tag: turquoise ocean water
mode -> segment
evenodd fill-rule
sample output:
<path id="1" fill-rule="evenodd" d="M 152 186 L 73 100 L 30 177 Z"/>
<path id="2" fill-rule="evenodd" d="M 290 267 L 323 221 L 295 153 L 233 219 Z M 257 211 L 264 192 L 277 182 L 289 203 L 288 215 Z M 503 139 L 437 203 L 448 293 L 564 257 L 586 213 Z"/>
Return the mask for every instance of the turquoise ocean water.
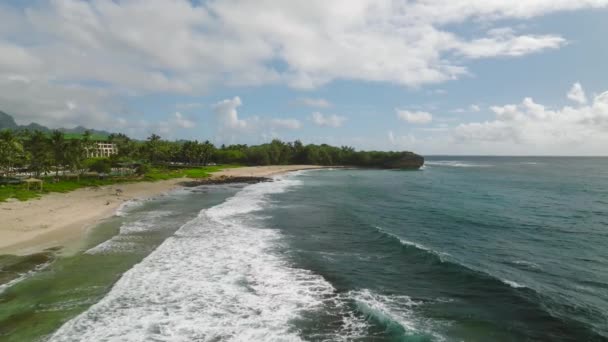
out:
<path id="1" fill-rule="evenodd" d="M 299 172 L 278 178 L 273 182 L 219 190 L 218 203 L 201 205 L 198 213 L 193 210 L 213 187 L 192 189 L 171 195 L 171 207 L 163 209 L 166 204 L 149 205 L 149 215 L 143 206 L 123 213 L 130 225 L 149 231 L 163 231 L 169 216 L 187 207 L 188 219 L 177 228 L 172 227 L 168 238 L 130 269 L 95 304 L 67 322 L 48 339 L 54 341 L 608 341 L 608 158 L 556 158 L 430 157 L 421 171 L 357 170 L 327 170 Z M 130 246 L 117 239 L 89 250 L 104 255 L 123 252 Z M 146 225 L 137 225 L 131 215 L 147 217 Z"/>

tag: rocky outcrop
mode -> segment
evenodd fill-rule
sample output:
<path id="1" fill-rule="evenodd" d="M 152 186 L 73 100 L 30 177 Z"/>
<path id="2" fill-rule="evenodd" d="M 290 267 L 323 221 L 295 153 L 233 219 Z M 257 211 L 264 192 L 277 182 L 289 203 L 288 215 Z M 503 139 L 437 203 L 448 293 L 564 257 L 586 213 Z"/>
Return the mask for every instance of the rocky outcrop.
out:
<path id="1" fill-rule="evenodd" d="M 412 152 L 403 152 L 400 156 L 396 158 L 385 163 L 384 168 L 394 169 L 416 170 L 421 168 L 424 164 L 424 157 L 421 156 Z"/>
<path id="2" fill-rule="evenodd" d="M 263 182 L 269 182 L 273 179 L 265 177 L 234 176 L 220 176 L 218 177 L 212 177 L 181 182 L 180 185 L 188 187 L 193 187 L 203 185 L 229 184 L 236 183 L 241 183 L 251 184 Z"/>

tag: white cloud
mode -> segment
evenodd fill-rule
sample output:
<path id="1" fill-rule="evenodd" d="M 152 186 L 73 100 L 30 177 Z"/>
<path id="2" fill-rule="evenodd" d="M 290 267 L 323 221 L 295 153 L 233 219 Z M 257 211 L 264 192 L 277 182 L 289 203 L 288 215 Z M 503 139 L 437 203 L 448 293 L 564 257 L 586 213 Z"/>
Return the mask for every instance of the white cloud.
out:
<path id="1" fill-rule="evenodd" d="M 517 57 L 545 50 L 558 48 L 565 44 L 566 40 L 562 37 L 551 35 L 528 35 L 516 36 L 510 31 L 507 32 L 503 31 L 498 32 L 494 31 L 490 31 L 488 37 L 481 38 L 469 41 L 459 42 L 455 42 L 454 46 L 458 53 L 468 58 L 474 59 L 503 56 L 512 57 Z"/>
<path id="2" fill-rule="evenodd" d="M 572 87 L 567 94 L 567 98 L 580 104 L 586 104 L 587 102 L 587 98 L 585 93 L 580 83 L 576 82 Z"/>
<path id="3" fill-rule="evenodd" d="M 330 102 L 322 98 L 300 98 L 295 101 L 296 104 L 298 104 L 310 107 L 323 108 L 327 108 L 331 106 Z"/>
<path id="4" fill-rule="evenodd" d="M 340 0 L 330 2 L 315 0 L 296 5 L 282 1 L 251 2 L 244 0 L 223 0 L 196 4 L 186 0 L 166 1 L 155 0 L 143 2 L 139 0 L 107 1 L 56 0 L 30 4 L 26 10 L 12 9 L 3 17 L 8 24 L 0 25 L 0 38 L 14 36 L 16 25 L 22 35 L 37 38 L 26 44 L 0 43 L 0 68 L 18 65 L 27 69 L 43 67 L 45 73 L 69 80 L 92 79 L 137 91 L 193 92 L 217 83 L 245 85 L 282 82 L 298 87 L 310 88 L 338 79 L 348 79 L 389 82 L 411 86 L 442 82 L 467 73 L 466 67 L 449 56 L 454 52 L 468 58 L 487 58 L 499 56 L 519 56 L 561 46 L 565 39 L 555 35 L 518 35 L 511 29 L 493 29 L 484 36 L 469 40 L 447 30 L 445 24 L 483 19 L 487 21 L 509 18 L 524 19 L 557 11 L 606 6 L 608 2 L 603 0 L 555 1 L 535 0 L 514 4 L 510 1 L 438 1 Z M 273 67 L 274 60 L 288 68 Z"/>
<path id="5" fill-rule="evenodd" d="M 27 124 L 34 122 L 53 128 L 64 127 L 73 127 L 79 125 L 108 129 L 113 127 L 112 114 L 120 111 L 121 105 L 112 95 L 109 91 L 101 89 L 93 89 L 81 86 L 52 84 L 46 81 L 21 75 L 12 75 L 5 77 L 0 76 L 0 109 L 14 116 L 18 124 Z"/>
<path id="6" fill-rule="evenodd" d="M 470 111 L 474 112 L 478 112 L 482 109 L 478 106 L 480 105 L 473 104 L 472 105 L 471 104 L 469 108 L 470 110 Z"/>
<path id="7" fill-rule="evenodd" d="M 407 110 L 395 109 L 398 118 L 409 123 L 418 124 L 426 124 L 432 122 L 433 118 L 432 114 L 422 111 L 409 111 Z"/>
<path id="8" fill-rule="evenodd" d="M 471 0 L 463 1 L 441 0 L 396 1 L 388 0 L 314 0 L 298 3 L 275 0 L 256 2 L 244 0 L 220 0 L 207 2 L 143 0 L 42 0 L 26 3 L 23 8 L 0 4 L 0 79 L 17 73 L 25 79 L 35 80 L 48 88 L 58 87 L 41 95 L 52 103 L 28 115 L 44 120 L 47 115 L 56 116 L 55 103 L 66 103 L 61 94 L 67 85 L 79 84 L 93 94 L 100 88 L 114 97 L 154 92 L 198 94 L 214 86 L 280 84 L 301 88 L 314 88 L 335 80 L 354 80 L 391 83 L 411 87 L 440 83 L 470 74 L 467 65 L 471 59 L 511 56 L 515 57 L 561 47 L 566 43 L 564 37 L 551 33 L 540 35 L 516 32 L 507 28 L 494 29 L 472 39 L 450 30 L 451 24 L 475 23 L 487 25 L 505 19 L 523 20 L 559 11 L 606 7 L 608 0 L 533 0 L 514 2 L 510 0 Z M 95 121 L 99 112 L 108 112 L 107 104 L 97 102 L 80 108 L 81 121 Z M 25 97 L 17 97 L 11 103 L 21 114 L 32 108 Z M 324 108 L 321 101 L 316 106 Z"/>
<path id="9" fill-rule="evenodd" d="M 276 128 L 281 128 L 294 130 L 302 127 L 302 125 L 300 121 L 296 119 L 271 119 L 270 121 L 270 125 Z"/>
<path id="10" fill-rule="evenodd" d="M 535 102 L 532 98 L 526 98 L 519 104 L 513 104 L 490 107 L 496 116 L 494 120 L 462 124 L 456 127 L 452 132 L 456 142 L 463 144 L 491 146 L 507 153 L 522 154 L 589 154 L 597 154 L 606 155 L 605 146 L 608 146 L 608 91 L 593 98 L 592 103 L 586 105 L 582 103 L 577 107 L 567 106 L 553 110 Z"/>
<path id="11" fill-rule="evenodd" d="M 238 115 L 237 108 L 242 105 L 241 99 L 237 96 L 232 99 L 226 99 L 217 103 L 213 107 L 214 111 L 218 118 L 220 123 L 226 128 L 235 129 L 242 129 L 247 128 L 248 124 L 247 121 L 239 119 Z"/>
<path id="12" fill-rule="evenodd" d="M 188 129 L 193 128 L 197 125 L 196 124 L 195 122 L 186 118 L 179 112 L 175 112 L 174 115 L 174 121 L 175 123 L 178 127 Z"/>
<path id="13" fill-rule="evenodd" d="M 338 127 L 342 126 L 345 121 L 346 121 L 346 117 L 333 114 L 331 115 L 325 115 L 319 112 L 315 112 L 311 114 L 311 119 L 314 124 L 319 126 Z"/>

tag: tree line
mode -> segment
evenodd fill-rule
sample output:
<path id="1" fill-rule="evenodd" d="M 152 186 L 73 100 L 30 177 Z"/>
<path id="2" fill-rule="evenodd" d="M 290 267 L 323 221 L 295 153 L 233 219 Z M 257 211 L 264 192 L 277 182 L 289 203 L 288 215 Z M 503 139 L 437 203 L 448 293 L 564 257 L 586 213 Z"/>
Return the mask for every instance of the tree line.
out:
<path id="1" fill-rule="evenodd" d="M 112 167 L 123 165 L 136 165 L 143 170 L 150 166 L 197 166 L 211 163 L 224 164 L 259 165 L 306 164 L 325 165 L 344 165 L 368 167 L 389 167 L 391 163 L 415 154 L 408 152 L 357 151 L 353 148 L 346 146 L 337 147 L 324 144 L 318 145 L 312 144 L 304 145 L 301 141 L 286 142 L 276 139 L 269 143 L 252 146 L 241 144 L 216 146 L 208 141 L 186 140 L 168 141 L 155 134 L 142 141 L 133 139 L 123 134 L 112 134 L 107 137 L 107 141 L 116 145 L 117 153 L 107 158 L 90 158 L 87 152 L 96 148 L 96 144 L 89 131 L 78 137 L 68 136 L 56 130 L 49 134 L 39 131 L 22 131 L 2 130 L 0 134 L 0 172 L 9 176 L 19 170 L 26 170 L 36 175 L 52 173 L 59 175 L 60 170 L 78 173 L 86 170 L 107 171 Z"/>

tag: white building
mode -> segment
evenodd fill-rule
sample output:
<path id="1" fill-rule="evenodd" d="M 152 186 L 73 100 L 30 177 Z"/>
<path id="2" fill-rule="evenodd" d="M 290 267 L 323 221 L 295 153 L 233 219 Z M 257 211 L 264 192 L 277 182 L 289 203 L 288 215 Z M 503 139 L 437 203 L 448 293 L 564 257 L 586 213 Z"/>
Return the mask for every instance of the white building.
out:
<path id="1" fill-rule="evenodd" d="M 91 158 L 92 157 L 110 157 L 110 156 L 118 153 L 117 146 L 113 143 L 98 141 L 96 142 L 95 143 L 95 147 L 89 150 L 87 150 L 87 157 Z"/>

